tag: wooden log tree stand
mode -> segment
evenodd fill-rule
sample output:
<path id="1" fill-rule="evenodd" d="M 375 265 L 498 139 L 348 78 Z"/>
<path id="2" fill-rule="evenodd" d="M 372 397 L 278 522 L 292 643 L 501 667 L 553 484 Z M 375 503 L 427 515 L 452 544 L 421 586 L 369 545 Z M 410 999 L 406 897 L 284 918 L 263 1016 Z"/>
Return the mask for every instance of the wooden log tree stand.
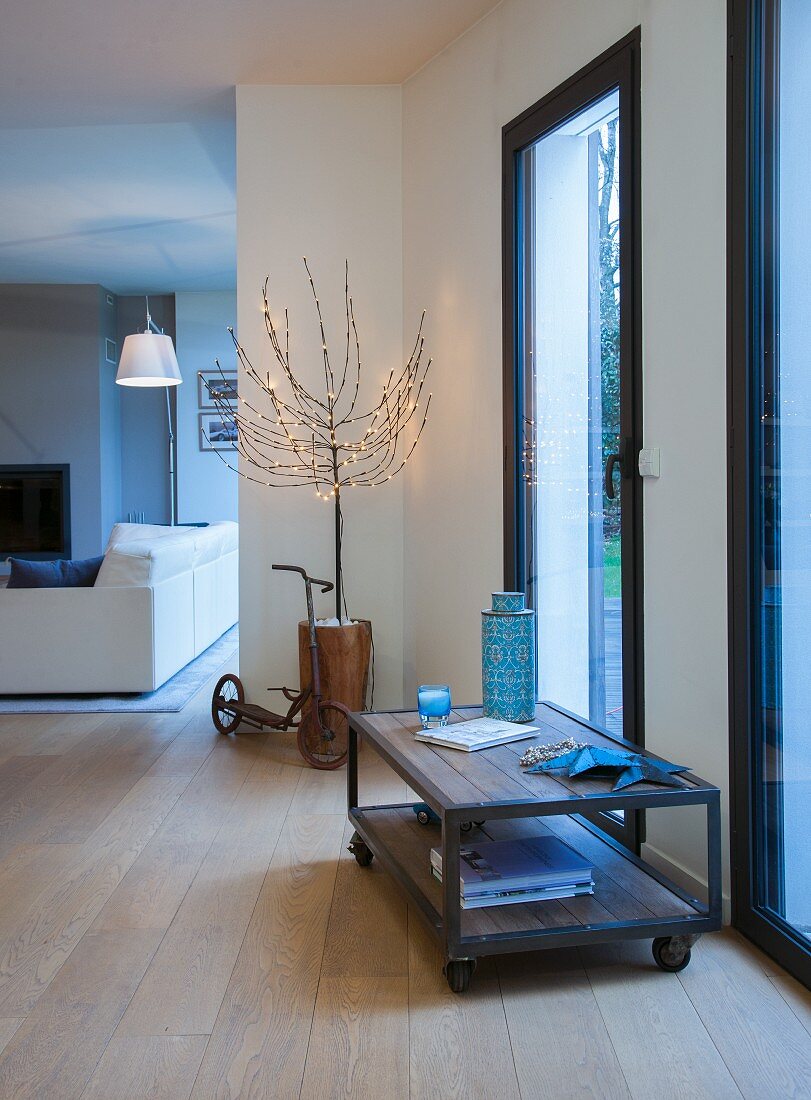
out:
<path id="1" fill-rule="evenodd" d="M 370 620 L 361 620 L 354 623 L 338 626 L 316 626 L 322 694 L 324 698 L 340 702 L 353 712 L 365 709 L 371 654 L 372 629 Z M 298 623 L 298 639 L 300 678 L 301 691 L 311 687 L 311 666 L 309 652 L 309 629 L 306 620 Z M 311 702 L 307 702 L 303 710 L 303 721 L 309 717 Z"/>

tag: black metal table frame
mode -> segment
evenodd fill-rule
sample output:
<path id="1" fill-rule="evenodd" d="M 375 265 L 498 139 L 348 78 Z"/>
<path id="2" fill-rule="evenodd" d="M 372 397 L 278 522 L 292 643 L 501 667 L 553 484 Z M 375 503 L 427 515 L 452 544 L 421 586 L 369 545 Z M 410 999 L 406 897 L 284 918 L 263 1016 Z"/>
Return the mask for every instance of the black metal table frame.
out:
<path id="1" fill-rule="evenodd" d="M 443 946 L 447 960 L 472 959 L 485 955 L 639 938 L 686 937 L 693 940 L 703 933 L 720 929 L 722 920 L 722 893 L 720 791 L 715 787 L 607 794 L 577 794 L 551 801 L 533 798 L 465 803 L 445 808 L 442 793 L 428 781 L 417 780 L 404 755 L 379 745 L 376 732 L 360 713 L 351 714 L 347 774 L 348 817 L 365 844 L 401 886 Z M 698 912 L 694 915 L 614 921 L 470 936 L 461 935 L 460 861 L 461 823 L 553 816 L 567 814 Z M 441 817 L 444 915 L 439 913 L 402 862 L 389 850 L 368 814 L 377 810 L 412 809 L 412 803 L 358 807 L 358 734 L 365 737 L 370 746 Z M 708 904 L 695 898 L 583 817 L 583 812 L 595 814 L 612 810 L 702 805 L 706 806 Z M 413 713 L 405 709 L 387 713 Z"/>

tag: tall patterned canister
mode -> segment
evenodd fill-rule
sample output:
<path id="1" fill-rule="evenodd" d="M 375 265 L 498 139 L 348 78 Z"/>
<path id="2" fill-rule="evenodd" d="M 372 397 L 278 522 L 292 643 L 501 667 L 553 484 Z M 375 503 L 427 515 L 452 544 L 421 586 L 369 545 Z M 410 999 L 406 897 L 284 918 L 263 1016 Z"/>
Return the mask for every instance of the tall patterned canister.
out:
<path id="1" fill-rule="evenodd" d="M 486 717 L 513 722 L 531 721 L 535 718 L 536 690 L 535 665 L 535 612 L 525 608 L 525 595 L 519 592 L 492 593 L 492 609 L 482 610 L 482 668 L 483 712 Z"/>

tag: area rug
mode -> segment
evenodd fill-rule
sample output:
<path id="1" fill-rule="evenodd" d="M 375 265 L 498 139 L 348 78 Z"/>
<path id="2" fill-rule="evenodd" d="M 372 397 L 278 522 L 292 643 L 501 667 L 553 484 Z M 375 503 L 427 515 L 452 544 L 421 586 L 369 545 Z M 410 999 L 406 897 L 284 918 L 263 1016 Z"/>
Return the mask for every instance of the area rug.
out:
<path id="1" fill-rule="evenodd" d="M 158 689 L 150 693 L 109 695 L 0 695 L 0 714 L 55 713 L 154 712 L 176 712 L 182 710 L 208 679 L 238 650 L 239 628 L 236 624 L 201 654 Z"/>

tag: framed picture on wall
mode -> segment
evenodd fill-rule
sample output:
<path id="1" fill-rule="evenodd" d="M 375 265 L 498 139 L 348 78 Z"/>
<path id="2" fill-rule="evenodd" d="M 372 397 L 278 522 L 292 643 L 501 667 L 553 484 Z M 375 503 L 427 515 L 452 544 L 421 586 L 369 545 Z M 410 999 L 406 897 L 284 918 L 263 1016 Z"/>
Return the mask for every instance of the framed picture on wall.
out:
<path id="1" fill-rule="evenodd" d="M 198 372 L 198 407 L 203 410 L 216 408 L 215 400 L 230 405 L 235 405 L 237 401 L 237 371 L 232 371 L 207 370 Z"/>
<path id="2" fill-rule="evenodd" d="M 237 436 L 237 428 L 233 422 L 216 412 L 201 412 L 199 416 L 199 450 L 204 451 L 215 451 L 236 450 Z"/>

